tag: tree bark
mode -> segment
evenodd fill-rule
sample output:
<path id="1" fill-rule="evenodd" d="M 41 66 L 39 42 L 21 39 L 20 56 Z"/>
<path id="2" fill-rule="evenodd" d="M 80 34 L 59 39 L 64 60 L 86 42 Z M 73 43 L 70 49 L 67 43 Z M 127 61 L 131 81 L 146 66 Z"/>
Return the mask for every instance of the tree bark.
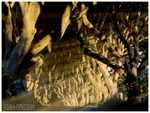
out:
<path id="1" fill-rule="evenodd" d="M 12 38 L 12 33 L 13 29 L 12 22 L 11 20 L 12 16 L 9 3 L 7 2 L 5 2 L 6 7 L 7 5 L 8 11 L 8 16 L 4 16 L 6 15 L 2 14 L 2 19 L 5 23 L 5 43 L 6 47 L 5 45 L 6 51 L 6 55 L 9 56 L 12 50 L 13 41 Z"/>
<path id="2" fill-rule="evenodd" d="M 20 65 L 28 51 L 29 51 L 31 44 L 32 41 L 36 32 L 35 24 L 40 13 L 40 7 L 39 3 L 35 2 L 32 2 L 28 4 L 28 2 L 20 2 L 21 9 L 23 18 L 22 17 L 23 21 L 23 28 L 22 32 L 20 36 L 19 42 L 16 45 L 11 54 L 10 58 L 7 62 L 5 68 L 9 73 L 14 74 L 16 73 Z"/>

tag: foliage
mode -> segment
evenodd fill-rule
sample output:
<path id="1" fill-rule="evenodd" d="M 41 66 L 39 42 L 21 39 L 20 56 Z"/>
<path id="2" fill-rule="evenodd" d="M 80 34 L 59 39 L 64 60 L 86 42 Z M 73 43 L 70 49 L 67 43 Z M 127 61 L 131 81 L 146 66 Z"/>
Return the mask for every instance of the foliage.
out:
<path id="1" fill-rule="evenodd" d="M 18 77 L 21 78 L 22 77 L 23 79 L 24 75 L 15 76 L 8 73 L 6 70 L 2 69 L 2 99 L 9 98 L 10 98 L 23 92 L 22 88 L 22 84 L 21 84 L 17 81 Z"/>
<path id="2" fill-rule="evenodd" d="M 131 103 L 130 104 L 127 102 L 125 102 L 119 105 L 110 111 L 148 111 L 148 96 L 147 96 L 143 99 L 144 101 L 145 102 Z"/>
<path id="3" fill-rule="evenodd" d="M 7 98 L 13 97 L 12 96 L 13 89 L 11 87 L 11 83 L 14 83 L 14 78 L 8 73 L 6 73 L 8 72 L 3 69 L 2 72 L 2 99 Z"/>
<path id="4" fill-rule="evenodd" d="M 148 111 L 148 75 L 147 70 L 146 72 L 139 84 L 136 88 L 137 88 L 138 93 L 136 92 L 135 92 L 137 96 L 136 99 L 137 97 L 137 103 L 133 102 L 132 103 L 126 102 L 124 102 L 116 106 L 115 108 L 111 109 L 111 111 Z M 118 92 L 124 92 L 122 93 L 127 94 L 126 89 L 124 85 L 124 84 L 123 80 L 119 77 L 118 82 Z M 142 90 L 141 88 L 140 86 L 142 86 Z"/>
<path id="5" fill-rule="evenodd" d="M 136 84 L 135 80 L 132 84 L 134 84 L 135 88 L 136 93 L 135 91 L 134 93 L 138 96 L 143 96 L 147 95 L 148 91 L 148 75 L 146 74 L 148 74 L 146 70 L 144 77 L 143 75 L 141 82 L 140 80 L 139 84 Z M 117 82 L 118 92 L 121 92 L 125 94 L 123 95 L 127 95 L 127 90 L 123 80 L 121 77 L 119 77 Z"/>
<path id="6" fill-rule="evenodd" d="M 118 89 L 118 93 L 122 93 L 121 92 L 125 95 L 127 96 L 127 91 L 126 86 L 122 78 L 120 77 L 118 77 L 117 84 Z"/>

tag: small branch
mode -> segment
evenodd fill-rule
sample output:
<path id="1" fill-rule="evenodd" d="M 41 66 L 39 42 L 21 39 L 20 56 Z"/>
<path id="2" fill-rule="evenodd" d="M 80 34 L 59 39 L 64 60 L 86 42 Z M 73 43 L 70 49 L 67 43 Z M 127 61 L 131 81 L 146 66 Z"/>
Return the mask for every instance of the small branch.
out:
<path id="1" fill-rule="evenodd" d="M 42 1 L 41 4 L 43 7 L 45 2 L 43 1 Z"/>
<path id="2" fill-rule="evenodd" d="M 139 40 L 139 42 L 143 42 L 141 41 L 148 39 L 148 36 L 145 37 Z"/>
<path id="3" fill-rule="evenodd" d="M 133 30 L 130 23 L 129 22 L 129 17 L 130 13 L 132 13 L 131 9 L 135 6 L 133 6 L 131 5 L 129 9 L 128 13 L 125 20 L 126 24 L 126 25 L 131 33 L 132 35 L 133 31 Z M 139 12 L 140 10 L 140 6 L 138 10 Z M 140 3 L 140 5 L 141 5 L 141 4 Z M 138 20 L 139 22 L 139 19 Z"/>
<path id="4" fill-rule="evenodd" d="M 77 20 L 81 18 L 84 14 L 85 15 L 89 8 L 87 7 L 86 7 L 83 9 L 82 10 L 79 14 L 78 17 L 73 20 L 72 21 L 72 22 Z"/>
<path id="5" fill-rule="evenodd" d="M 11 1 L 10 6 L 12 9 L 13 7 L 15 3 L 16 2 L 12 2 Z"/>
<path id="6" fill-rule="evenodd" d="M 48 43 L 50 45 L 49 50 L 50 53 L 51 51 L 51 41 L 52 37 L 50 35 L 46 35 L 45 37 L 36 44 L 34 45 L 30 51 L 30 52 L 33 56 L 40 52 L 41 50 L 47 46 L 48 46 Z"/>
<path id="7" fill-rule="evenodd" d="M 138 25 L 138 23 L 141 15 L 141 11 L 140 11 L 142 3 L 140 3 L 138 10 L 137 17 L 135 23 L 137 27 Z"/>
<path id="8" fill-rule="evenodd" d="M 136 68 L 137 69 L 138 62 L 139 56 L 139 43 L 138 30 L 138 23 L 141 15 L 141 11 L 140 11 L 142 3 L 141 3 L 138 9 L 137 16 L 136 21 L 135 19 L 134 33 L 134 45 L 133 43 L 134 49 L 134 61 L 133 65 L 134 63 L 133 68 Z M 135 73 L 134 75 L 136 76 Z M 134 69 L 134 70 L 135 70 L 136 69 Z"/>
<path id="9" fill-rule="evenodd" d="M 70 22 L 71 8 L 73 8 L 69 5 L 67 5 L 65 10 L 62 16 L 60 24 L 58 26 L 54 31 L 54 35 L 52 35 L 53 39 L 53 43 L 52 45 L 55 49 L 55 47 L 60 40 L 63 36 L 65 32 L 71 21 Z"/>
<path id="10" fill-rule="evenodd" d="M 85 25 L 90 29 L 95 29 L 93 25 L 92 25 L 90 21 L 89 23 L 89 19 L 88 21 L 87 17 L 85 13 L 84 15 L 82 15 L 84 25 Z M 85 5 L 83 4 L 81 4 L 81 9 L 85 9 Z"/>
<path id="11" fill-rule="evenodd" d="M 119 27 L 119 22 L 117 22 L 116 25 L 117 32 L 120 34 L 120 37 L 119 37 L 123 44 L 124 44 L 128 51 L 130 61 L 133 60 L 134 56 L 134 53 L 131 46 L 130 47 L 130 43 L 126 40 Z"/>
<path id="12" fill-rule="evenodd" d="M 131 11 L 129 11 L 126 17 L 125 22 L 126 25 L 131 33 L 133 32 L 132 28 L 129 23 L 129 12 Z M 131 8 L 130 7 L 130 9 L 131 9 Z"/>
<path id="13" fill-rule="evenodd" d="M 72 12 L 74 10 L 78 3 L 79 2 L 72 2 L 73 7 L 72 8 Z"/>
<path id="14" fill-rule="evenodd" d="M 146 19 L 144 19 L 142 27 L 139 33 L 138 38 L 139 39 L 141 35 L 142 34 L 144 29 L 146 25 L 146 22 L 148 17 L 148 16 L 144 18 Z M 140 41 L 139 40 L 139 42 L 140 42 Z"/>
<path id="15" fill-rule="evenodd" d="M 101 25 L 99 30 L 100 32 L 102 28 L 107 17 L 109 9 L 111 8 L 109 7 L 108 7 L 104 17 L 103 17 L 101 21 Z"/>

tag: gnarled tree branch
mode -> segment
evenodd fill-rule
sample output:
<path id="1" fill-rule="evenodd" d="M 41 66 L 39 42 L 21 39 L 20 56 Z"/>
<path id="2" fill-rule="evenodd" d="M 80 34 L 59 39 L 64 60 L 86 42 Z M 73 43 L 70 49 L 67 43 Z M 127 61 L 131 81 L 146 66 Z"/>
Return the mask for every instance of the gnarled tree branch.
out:
<path id="1" fill-rule="evenodd" d="M 96 36 L 102 40 L 100 41 L 103 41 L 104 42 L 106 46 L 112 54 L 112 55 L 116 57 L 124 64 L 125 64 L 125 58 L 118 53 L 112 46 L 106 38 L 105 35 L 104 35 L 97 29 L 91 24 L 92 23 L 88 21 L 90 20 L 88 20 L 86 15 L 82 15 L 84 25 L 86 26 L 93 31 Z M 83 10 L 85 7 L 85 5 L 83 4 L 81 6 Z M 105 17 L 106 19 L 107 14 Z M 102 24 L 104 24 L 103 22 Z"/>

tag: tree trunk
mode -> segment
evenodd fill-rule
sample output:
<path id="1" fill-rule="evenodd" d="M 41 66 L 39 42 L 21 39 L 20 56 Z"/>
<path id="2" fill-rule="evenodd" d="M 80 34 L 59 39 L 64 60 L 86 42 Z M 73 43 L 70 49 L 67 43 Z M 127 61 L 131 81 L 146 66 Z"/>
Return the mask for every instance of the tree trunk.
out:
<path id="1" fill-rule="evenodd" d="M 31 2 L 28 7 L 28 2 L 20 2 L 21 9 L 23 17 L 22 20 L 23 18 L 23 29 L 21 34 L 20 37 L 19 41 L 13 50 L 11 54 L 10 58 L 7 62 L 5 68 L 9 73 L 14 74 L 16 73 L 19 67 L 25 56 L 29 50 L 31 45 L 31 43 L 34 38 L 34 36 L 36 32 L 35 24 L 40 13 L 40 7 L 39 3 L 35 2 Z"/>
<path id="2" fill-rule="evenodd" d="M 12 38 L 12 30 L 13 32 L 12 19 L 11 21 L 12 16 L 9 3 L 7 2 L 5 2 L 6 7 L 7 5 L 8 11 L 8 16 L 4 16 L 6 15 L 2 14 L 2 19 L 5 23 L 5 43 L 6 47 L 5 45 L 6 51 L 6 55 L 9 56 L 12 50 L 13 41 Z"/>

